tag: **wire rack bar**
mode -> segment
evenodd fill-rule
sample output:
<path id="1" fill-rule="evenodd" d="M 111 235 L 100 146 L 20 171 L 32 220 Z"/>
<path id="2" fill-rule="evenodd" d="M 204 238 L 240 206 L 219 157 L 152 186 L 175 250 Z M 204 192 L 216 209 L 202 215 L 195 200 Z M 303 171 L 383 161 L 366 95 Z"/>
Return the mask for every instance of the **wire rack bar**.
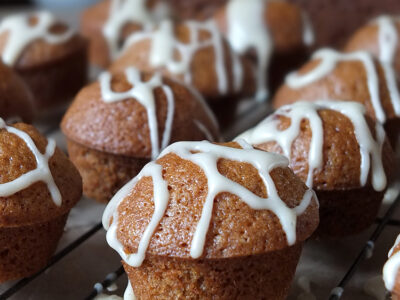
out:
<path id="1" fill-rule="evenodd" d="M 387 225 L 389 225 L 389 221 L 392 221 L 394 223 L 400 223 L 400 221 L 390 220 L 391 217 L 397 208 L 400 202 L 400 196 L 398 196 L 388 209 L 383 218 L 378 218 L 379 222 L 376 228 L 370 237 L 366 242 L 363 247 L 342 279 L 336 287 L 330 292 L 329 300 L 336 300 L 340 299 L 344 292 L 345 287 L 352 278 L 361 262 L 372 257 L 375 243 Z"/>
<path id="2" fill-rule="evenodd" d="M 117 279 L 125 273 L 122 264 L 117 270 L 111 273 L 109 273 L 101 283 L 99 282 L 95 284 L 93 289 L 91 293 L 86 297 L 83 299 L 87 300 L 90 300 L 94 298 L 101 293 L 108 287 L 112 285 Z"/>
<path id="3" fill-rule="evenodd" d="M 75 240 L 51 258 L 48 264 L 41 270 L 37 273 L 30 277 L 22 279 L 13 285 L 8 289 L 1 294 L 0 295 L 0 300 L 4 300 L 7 299 L 13 295 L 43 273 L 48 269 L 59 261 L 76 248 L 83 243 L 98 231 L 102 228 L 102 222 L 98 223 L 88 231 Z"/>

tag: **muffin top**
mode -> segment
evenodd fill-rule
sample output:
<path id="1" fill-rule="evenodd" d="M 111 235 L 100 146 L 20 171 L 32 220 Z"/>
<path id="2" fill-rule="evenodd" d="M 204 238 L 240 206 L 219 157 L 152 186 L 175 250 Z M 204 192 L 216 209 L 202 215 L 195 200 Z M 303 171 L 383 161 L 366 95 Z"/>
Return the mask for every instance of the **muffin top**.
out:
<path id="1" fill-rule="evenodd" d="M 383 278 L 386 288 L 395 295 L 400 295 L 400 278 L 399 274 L 400 262 L 400 234 L 396 239 L 395 243 L 388 253 L 388 259 L 384 266 L 383 271 Z"/>
<path id="2" fill-rule="evenodd" d="M 316 101 L 322 99 L 339 99 L 345 101 L 354 101 L 359 102 L 366 106 L 367 112 L 371 117 L 383 123 L 389 119 L 399 118 L 400 114 L 400 101 L 397 80 L 386 80 L 382 64 L 372 57 L 369 53 L 362 51 L 347 53 L 341 53 L 331 49 L 322 49 L 314 53 L 311 60 L 299 69 L 299 70 L 288 75 L 285 80 L 285 84 L 279 88 L 273 100 L 273 104 L 275 108 L 301 100 L 308 101 Z"/>
<path id="3" fill-rule="evenodd" d="M 105 39 L 108 47 L 109 57 L 108 61 L 103 64 L 108 65 L 110 61 L 116 58 L 126 38 L 133 32 L 153 26 L 159 20 L 169 15 L 169 10 L 165 1 L 159 0 L 142 0 L 132 1 L 110 0 L 103 0 L 85 10 L 82 15 L 82 30 L 97 30 Z"/>
<path id="4" fill-rule="evenodd" d="M 374 19 L 356 31 L 350 38 L 344 48 L 344 52 L 349 52 L 363 50 L 367 51 L 383 62 L 395 67 L 396 72 L 400 73 L 400 45 L 399 41 L 400 37 L 400 19 L 397 17 L 383 15 Z M 389 71 L 385 70 L 386 74 Z"/>
<path id="5" fill-rule="evenodd" d="M 0 24 L 0 54 L 4 63 L 19 69 L 31 68 L 44 65 L 61 59 L 87 46 L 86 40 L 77 34 L 65 24 L 59 21 L 51 13 L 44 11 L 34 13 L 10 15 L 3 19 Z"/>
<path id="6" fill-rule="evenodd" d="M 80 198 L 82 193 L 82 181 L 78 172 L 62 151 L 57 148 L 53 140 L 46 140 L 33 126 L 22 123 L 18 123 L 12 126 L 7 126 L 4 121 L 0 119 L 0 221 L 0 227 L 10 227 L 28 225 L 50 220 L 68 212 Z"/>
<path id="7" fill-rule="evenodd" d="M 267 151 L 283 154 L 290 159 L 290 166 L 298 176 L 306 182 L 308 186 L 318 190 L 331 190 L 359 188 L 365 186 L 371 186 L 377 191 L 383 191 L 387 186 L 387 181 L 393 177 L 395 160 L 393 151 L 386 137 L 385 131 L 379 123 L 374 121 L 365 114 L 365 109 L 361 104 L 354 102 L 327 101 L 314 102 L 297 102 L 291 105 L 283 106 L 254 128 L 238 136 L 257 148 Z"/>
<path id="8" fill-rule="evenodd" d="M 30 123 L 33 121 L 34 114 L 33 99 L 32 93 L 20 77 L 9 67 L 0 61 L 0 117 L 6 120 L 14 120 L 21 119 L 25 122 Z"/>
<path id="9" fill-rule="evenodd" d="M 218 140 L 219 136 L 218 126 L 213 115 L 200 96 L 186 86 L 164 77 L 157 73 L 142 73 L 135 68 L 129 67 L 123 72 L 110 73 L 106 72 L 100 75 L 99 80 L 82 89 L 75 99 L 62 120 L 61 127 L 66 136 L 70 139 L 81 144 L 101 151 L 130 157 L 145 158 L 156 158 L 161 150 L 172 142 L 184 140 L 200 140 L 205 139 Z"/>
<path id="10" fill-rule="evenodd" d="M 204 22 L 189 21 L 182 23 L 176 23 L 170 20 L 164 20 L 151 32 L 143 31 L 132 34 L 127 40 L 120 57 L 115 60 L 109 68 L 113 71 L 123 69 L 128 66 L 133 66 L 145 71 L 159 71 L 166 76 L 182 81 L 193 86 L 209 101 L 218 101 L 223 97 L 243 95 L 252 95 L 254 91 L 254 83 L 255 77 L 252 64 L 248 61 L 234 52 L 218 30 L 214 22 L 210 21 Z"/>
<path id="11" fill-rule="evenodd" d="M 103 225 L 108 229 L 107 240 L 111 247 L 117 250 L 124 260 L 132 266 L 140 266 L 146 254 L 191 259 L 205 258 L 212 259 L 254 255 L 285 248 L 309 237 L 318 225 L 318 202 L 314 194 L 288 167 L 288 160 L 283 156 L 254 149 L 243 141 L 220 144 L 213 144 L 207 141 L 200 142 L 179 142 L 171 145 L 163 151 L 157 160 L 146 165 L 140 174 L 119 191 L 108 205 L 103 216 Z"/>

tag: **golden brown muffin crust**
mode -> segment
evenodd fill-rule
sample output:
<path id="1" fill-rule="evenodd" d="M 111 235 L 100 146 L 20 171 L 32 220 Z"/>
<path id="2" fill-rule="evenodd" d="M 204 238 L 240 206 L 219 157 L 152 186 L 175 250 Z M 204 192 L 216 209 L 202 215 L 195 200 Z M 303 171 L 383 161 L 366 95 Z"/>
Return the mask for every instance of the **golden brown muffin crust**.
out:
<path id="1" fill-rule="evenodd" d="M 147 113 L 146 109 L 137 101 L 129 99 L 112 103 L 107 103 L 102 100 L 99 82 L 95 82 L 81 90 L 65 115 L 61 124 L 62 131 L 69 139 L 97 150 L 130 157 L 145 158 L 151 158 L 151 144 Z M 171 88 L 174 95 L 175 103 L 174 119 L 171 134 L 170 143 L 183 140 L 201 140 L 207 138 L 197 126 L 193 120 L 201 122 L 211 133 L 214 137 L 218 137 L 219 133 L 207 112 L 198 99 L 184 86 L 164 77 L 163 83 Z M 154 90 L 160 144 L 162 139 L 167 112 L 167 99 L 161 87 Z M 127 82 L 124 73 L 118 72 L 113 75 L 112 84 L 112 90 L 119 92 L 128 90 L 132 86 Z M 143 80 L 149 80 L 153 75 L 149 73 L 143 73 Z"/>
<path id="2" fill-rule="evenodd" d="M 190 246 L 195 228 L 200 218 L 207 193 L 207 178 L 199 166 L 170 152 L 156 161 L 162 166 L 163 179 L 167 181 L 170 194 L 169 203 L 165 214 L 151 240 L 147 252 L 151 255 L 175 257 L 190 259 Z M 236 196 L 229 193 L 222 193 L 217 195 L 214 201 L 213 213 L 206 240 L 203 258 L 224 258 L 260 254 L 288 247 L 285 234 L 278 219 L 270 210 L 254 210 Z M 136 185 L 131 192 L 120 204 L 118 208 L 119 219 L 117 236 L 128 253 L 135 253 L 141 237 L 154 212 L 153 195 L 153 185 L 151 177 L 143 177 Z M 267 193 L 264 185 L 257 171 L 251 164 L 221 159 L 218 162 L 218 170 L 222 175 L 244 186 L 252 192 L 259 196 L 266 197 Z M 271 171 L 271 176 L 275 183 L 279 196 L 291 208 L 299 205 L 307 188 L 289 168 L 277 168 Z M 302 241 L 309 237 L 318 224 L 318 203 L 314 200 L 302 215 L 297 218 L 297 242 Z M 237 143 L 228 143 L 224 146 L 239 148 Z"/>
<path id="3" fill-rule="evenodd" d="M 361 160 L 360 147 L 355 135 L 352 121 L 344 115 L 337 111 L 326 109 L 321 109 L 318 112 L 323 124 L 323 159 L 322 168 L 314 170 L 313 181 L 313 187 L 317 190 L 329 190 L 352 189 L 360 187 L 360 168 Z M 294 140 L 292 145 L 290 165 L 296 175 L 304 181 L 308 178 L 309 163 L 308 158 L 310 145 L 312 137 L 312 129 L 308 120 L 304 119 L 301 123 L 299 136 Z M 391 180 L 394 173 L 395 160 L 393 151 L 387 139 L 385 139 L 382 150 L 382 158 L 384 167 L 388 180 Z M 256 145 L 256 148 L 275 153 L 283 154 L 282 148 L 275 142 L 270 142 Z M 274 118 L 279 121 L 279 130 L 286 130 L 290 125 L 291 119 L 278 114 Z M 371 132 L 375 132 L 374 122 L 370 117 L 366 116 Z M 370 173 L 367 185 L 371 187 L 371 175 Z"/>
<path id="4" fill-rule="evenodd" d="M 56 148 L 54 154 L 49 160 L 49 166 L 53 177 L 62 197 L 62 203 L 60 207 L 55 205 L 46 184 L 40 181 L 34 183 L 28 187 L 10 196 L 4 197 L 0 197 L 0 227 L 8 227 L 28 225 L 46 221 L 67 213 L 76 203 L 80 199 L 82 192 L 82 181 L 78 172 L 62 151 Z M 22 139 L 4 129 L 0 129 L 0 183 L 4 183 L 9 182 L 18 178 L 22 175 L 36 168 L 36 162 L 33 154 Z M 41 153 L 45 152 L 47 141 L 33 126 L 21 123 L 16 123 L 14 127 L 25 132 L 30 136 Z"/>

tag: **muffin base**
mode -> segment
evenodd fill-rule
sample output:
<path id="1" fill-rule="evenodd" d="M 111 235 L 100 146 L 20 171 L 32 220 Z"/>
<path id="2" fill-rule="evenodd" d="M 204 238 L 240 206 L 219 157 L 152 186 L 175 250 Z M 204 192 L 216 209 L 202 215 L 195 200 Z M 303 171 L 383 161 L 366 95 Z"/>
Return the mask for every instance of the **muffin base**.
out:
<path id="1" fill-rule="evenodd" d="M 155 256 L 148 255 L 143 263 L 138 269 L 123 263 L 135 295 L 139 299 L 218 299 L 286 299 L 296 268 L 301 252 L 303 243 L 299 243 L 285 249 L 264 254 L 244 257 L 217 259 L 203 259 L 197 260 Z"/>
<path id="2" fill-rule="evenodd" d="M 108 202 L 117 191 L 130 180 L 138 174 L 145 164 L 146 164 L 151 160 L 142 158 L 134 158 L 116 155 L 100 151 L 87 147 L 68 139 L 67 144 L 68 151 L 70 158 L 81 174 L 83 181 L 83 193 L 88 197 L 102 203 Z"/>
<path id="3" fill-rule="evenodd" d="M 384 192 L 377 192 L 370 188 L 363 188 L 359 189 L 328 191 L 315 190 L 320 204 L 320 224 L 313 236 L 317 238 L 340 237 L 356 234 L 368 228 L 374 221 L 377 215 L 384 196 Z"/>
<path id="4" fill-rule="evenodd" d="M 63 231 L 68 215 L 68 213 L 49 221 L 25 226 L 15 227 L 6 227 L 0 228 L 0 283 L 11 280 L 27 277 L 39 271 L 46 266 L 49 260 L 55 251 L 58 243 Z"/>

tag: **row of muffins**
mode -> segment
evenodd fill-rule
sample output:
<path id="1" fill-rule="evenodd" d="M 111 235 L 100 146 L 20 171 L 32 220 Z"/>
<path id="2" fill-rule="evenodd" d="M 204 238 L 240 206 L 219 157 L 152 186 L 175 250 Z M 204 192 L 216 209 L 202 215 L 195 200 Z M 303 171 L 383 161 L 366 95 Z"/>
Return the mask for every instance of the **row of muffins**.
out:
<path id="1" fill-rule="evenodd" d="M 183 110 L 184 113 L 180 114 L 177 113 L 175 115 L 180 117 L 184 117 L 186 110 L 192 111 L 196 114 L 188 116 L 190 122 L 184 121 L 183 123 L 185 127 L 184 129 L 193 134 L 192 132 L 200 131 L 202 135 L 199 139 L 204 139 L 205 137 L 210 136 L 204 132 L 204 125 L 196 128 L 189 128 L 196 123 L 191 119 L 198 117 L 198 118 L 203 118 L 203 122 L 210 125 L 208 130 L 212 132 L 214 131 L 214 136 L 217 130 L 213 124 L 212 119 L 206 111 L 206 108 L 201 104 L 201 101 L 198 100 L 194 92 L 187 88 L 175 82 L 172 83 L 168 83 L 169 78 L 161 78 L 159 75 L 149 74 L 148 73 L 143 74 L 133 68 L 124 69 L 124 72 L 111 75 L 106 73 L 102 75 L 98 83 L 94 83 L 90 89 L 86 88 L 86 93 L 81 92 L 80 95 L 83 95 L 81 99 L 90 99 L 93 103 L 85 103 L 78 106 L 77 104 L 74 111 L 75 102 L 70 110 L 75 113 L 71 113 L 71 116 L 82 116 L 83 112 L 91 112 L 93 109 L 96 110 L 100 106 L 98 111 L 94 111 L 92 115 L 89 114 L 95 121 L 94 124 L 88 122 L 83 129 L 78 126 L 79 123 L 82 119 L 77 118 L 71 123 L 70 127 L 64 127 L 69 129 L 63 131 L 66 131 L 67 135 L 71 140 L 72 147 L 70 147 L 71 154 L 74 150 L 71 150 L 75 146 L 76 155 L 71 155 L 71 157 L 83 159 L 83 164 L 87 165 L 88 178 L 97 178 L 102 175 L 110 174 L 110 176 L 115 176 L 121 168 L 121 165 L 126 165 L 127 161 L 123 162 L 118 165 L 118 163 L 115 163 L 113 155 L 107 155 L 110 154 L 116 154 L 120 156 L 117 159 L 126 156 L 126 153 L 123 152 L 124 151 L 133 145 L 138 147 L 145 148 L 146 158 L 148 161 L 151 157 L 155 158 L 159 148 L 155 146 L 158 137 L 158 143 L 162 145 L 165 136 L 168 136 L 168 111 L 170 111 L 171 105 L 169 104 L 168 95 L 173 94 L 173 100 L 170 102 L 183 101 L 179 103 L 185 103 L 185 99 L 187 102 L 191 102 L 187 99 L 191 99 L 193 103 L 189 103 L 194 106 L 194 108 L 190 108 L 188 103 L 181 105 L 186 108 Z M 243 163 L 243 160 L 254 166 L 247 171 L 246 169 L 247 166 L 239 165 L 237 174 L 249 174 L 249 181 L 253 181 L 254 175 L 250 175 L 255 172 L 254 167 L 261 177 L 264 183 L 269 180 L 267 175 L 262 173 L 257 167 L 262 162 L 265 168 L 272 172 L 272 170 L 277 166 L 285 169 L 287 162 L 282 161 L 276 156 L 264 154 L 262 156 L 258 151 L 250 151 L 247 144 L 232 144 L 231 147 L 242 147 L 246 149 L 250 152 L 246 153 L 246 151 L 239 151 L 238 156 L 225 154 L 221 154 L 221 151 L 227 153 L 231 151 L 226 144 L 222 150 L 209 144 L 204 145 L 190 144 L 190 145 L 181 144 L 179 146 L 173 146 L 173 150 L 171 155 L 178 153 L 182 161 L 177 162 L 170 161 L 171 158 L 167 157 L 165 161 L 166 166 L 162 165 L 166 172 L 168 172 L 168 166 L 171 173 L 172 178 L 167 180 L 165 178 L 160 180 L 160 176 L 157 175 L 157 171 L 154 171 L 153 164 L 150 164 L 150 167 L 145 167 L 144 170 L 151 170 L 150 173 L 146 173 L 146 171 L 143 174 L 151 174 L 147 175 L 153 178 L 153 180 L 158 180 L 159 186 L 165 185 L 165 181 L 169 183 L 171 179 L 176 184 L 179 185 L 179 183 L 181 178 L 186 184 L 187 180 L 184 179 L 184 177 L 173 178 L 173 176 L 177 176 L 172 173 L 183 168 L 181 176 L 187 172 L 190 173 L 187 176 L 192 177 L 195 167 L 190 165 L 186 167 L 189 170 L 185 171 L 185 160 L 195 161 L 195 164 L 198 164 L 203 167 L 203 173 L 208 166 L 203 164 L 202 161 L 208 159 L 207 155 L 204 155 L 205 158 L 200 158 L 198 162 L 196 158 L 190 158 L 190 153 L 187 152 L 196 152 L 196 151 L 210 153 L 226 160 L 236 160 Z M 285 230 L 284 234 L 278 234 L 275 231 L 279 231 L 279 230 L 272 230 L 272 237 L 269 237 L 269 233 L 261 232 L 261 234 L 267 234 L 268 238 L 266 240 L 278 239 L 276 243 L 271 243 L 270 248 L 260 245 L 260 251 L 277 250 L 293 244 L 297 241 L 300 243 L 307 238 L 317 226 L 316 202 L 310 200 L 307 206 L 301 208 L 301 209 L 296 209 L 302 202 L 303 196 L 310 193 L 304 193 L 308 189 L 304 187 L 304 185 L 300 185 L 299 181 L 291 180 L 289 174 L 281 174 L 284 177 L 287 185 L 286 188 L 280 187 L 278 179 L 273 180 L 277 188 L 280 200 L 290 206 L 293 206 L 292 209 L 296 215 L 298 210 L 300 215 L 302 216 L 304 212 L 307 225 L 298 225 L 300 229 L 299 230 L 304 230 L 303 235 L 299 235 L 301 237 L 297 240 L 296 238 L 294 242 L 287 237 L 290 235 L 293 236 L 293 228 L 292 228 L 292 234 Z M 126 101 L 121 101 L 125 99 L 124 97 L 135 97 L 142 105 L 139 112 L 140 114 L 138 118 L 140 117 L 148 122 L 143 122 L 138 126 L 142 128 L 148 126 L 146 131 L 149 131 L 144 139 L 143 136 L 132 137 L 132 141 L 127 141 L 126 138 L 127 135 L 130 136 L 132 132 L 138 132 L 136 128 L 129 128 L 124 135 L 119 135 L 120 132 L 125 130 L 123 126 L 118 128 L 112 128 L 112 122 L 108 122 L 112 117 L 109 117 L 109 119 L 100 117 L 96 119 L 97 116 L 101 116 L 102 114 L 107 117 L 109 116 L 109 112 L 107 108 L 101 106 L 102 102 L 117 102 L 126 104 Z M 171 274 L 177 267 L 188 268 L 186 270 L 193 270 L 193 268 L 205 270 L 204 265 L 200 265 L 195 262 L 195 265 L 184 266 L 178 258 L 178 264 L 171 261 L 166 262 L 158 257 L 157 249 L 163 249 L 162 242 L 160 247 L 157 247 L 154 248 L 155 253 L 151 253 L 156 255 L 154 258 L 154 260 L 149 262 L 149 264 L 155 264 L 151 266 L 145 266 L 149 268 L 149 270 L 153 270 L 149 273 L 145 269 L 134 269 L 129 267 L 129 264 L 125 266 L 129 269 L 130 278 L 136 278 L 136 279 L 131 279 L 132 282 L 137 281 L 137 278 L 145 278 L 143 273 L 152 274 L 157 277 L 157 272 L 155 271 L 166 264 L 172 264 Z M 293 276 L 294 267 L 296 265 L 298 258 L 295 260 L 296 254 L 290 252 L 285 254 L 279 261 L 284 261 L 284 259 L 293 258 L 292 262 L 296 263 L 288 264 L 288 269 L 284 280 L 282 279 L 282 283 L 280 285 L 266 284 L 270 293 L 273 293 L 268 295 L 279 295 L 278 298 L 284 297 L 290 282 L 290 277 Z M 202 292 L 207 293 L 213 293 L 212 288 L 218 286 L 219 283 L 223 286 L 226 285 L 226 282 L 223 282 L 224 279 L 220 279 L 225 277 L 227 281 L 230 277 L 221 274 L 221 267 L 231 268 L 236 267 L 225 259 L 222 259 L 219 265 L 207 265 L 208 270 L 213 270 L 213 268 L 217 271 L 216 274 L 212 282 L 208 282 L 201 288 Z M 254 187 L 254 190 L 246 185 L 250 183 L 241 182 L 238 184 L 246 186 L 246 189 L 251 190 L 253 194 L 261 193 L 257 196 L 261 198 L 278 199 L 276 197 L 271 197 L 270 193 L 276 193 L 273 188 L 263 192 L 256 191 L 259 189 L 263 190 L 263 185 L 258 185 L 258 187 Z M 222 256 L 222 258 L 226 258 L 232 256 L 244 255 L 249 252 L 246 252 L 246 247 L 251 247 L 255 243 L 256 239 L 252 239 L 245 236 L 243 249 L 236 253 L 234 252 L 225 251 L 226 256 Z M 220 172 L 225 175 L 225 177 L 232 177 L 230 184 L 234 184 L 233 182 L 241 181 L 235 176 L 235 172 L 230 173 L 230 169 L 234 169 L 234 167 L 228 163 L 224 168 L 222 161 L 218 167 L 218 173 Z M 130 117 L 132 114 L 125 115 L 123 114 L 127 110 L 132 113 L 137 110 L 131 108 L 130 110 L 126 106 L 118 108 L 115 106 L 111 109 L 115 115 L 112 115 L 121 118 L 119 120 L 123 120 Z M 136 250 L 140 244 L 140 241 L 132 241 L 129 234 L 126 238 L 127 243 L 131 245 L 123 245 L 133 253 Z M 154 93 L 153 98 L 153 105 L 156 101 L 164 103 L 164 108 L 162 106 L 158 106 L 156 111 L 151 111 L 151 100 L 149 100 L 149 93 Z M 246 259 L 236 263 L 240 264 L 235 266 L 246 266 L 247 269 L 249 265 L 256 266 L 259 264 L 260 261 L 251 261 Z M 217 245 L 212 244 L 211 248 L 206 248 L 211 250 L 208 251 L 213 252 L 212 247 L 226 247 L 229 243 L 244 235 L 240 230 L 237 235 L 227 242 L 225 241 L 225 246 Z M 297 187 L 304 192 L 295 195 L 289 195 L 287 199 L 286 197 L 281 195 L 282 191 L 288 190 L 293 192 L 297 190 L 294 187 Z M 145 288 L 144 285 L 135 285 L 135 292 L 141 295 L 151 295 L 150 290 L 137 291 L 138 288 Z M 264 263 L 261 265 L 267 269 L 255 270 L 263 274 L 271 270 L 271 263 L 267 264 Z M 165 229 L 166 234 L 174 231 L 177 225 L 173 222 L 171 224 L 167 224 L 167 228 Z M 188 287 L 193 285 L 190 282 L 196 282 L 206 280 L 202 277 L 196 279 L 190 277 L 186 283 Z M 180 190 L 180 187 L 176 187 L 179 193 L 173 191 L 174 193 L 172 193 L 175 196 L 175 193 L 177 193 L 176 199 L 179 200 L 182 198 L 180 196 L 183 194 L 186 195 L 186 191 Z M 171 244 L 171 247 L 176 246 L 179 248 L 188 248 L 188 241 L 184 239 L 183 243 L 178 245 Z M 100 132 L 95 127 L 96 125 L 103 125 L 103 128 L 111 129 L 108 132 Z M 241 278 L 241 281 L 237 277 L 234 282 L 242 282 L 243 288 L 246 286 L 248 278 Z M 95 182 L 89 189 L 105 187 L 103 183 Z M 150 121 L 151 115 L 154 119 L 154 114 L 164 114 L 164 121 L 162 117 L 155 116 L 158 119 L 157 122 Z M 389 156 L 389 161 L 390 161 L 390 150 L 387 150 L 387 142 L 380 141 L 381 144 L 385 144 L 384 151 Z M 111 148 L 115 146 L 118 148 L 118 146 L 122 145 L 122 153 L 117 151 L 121 151 L 121 149 L 114 150 L 106 149 L 104 147 L 111 146 Z M 355 133 L 353 133 L 353 141 L 356 140 L 352 146 L 353 150 L 358 149 L 355 145 L 359 143 L 357 137 L 354 139 Z M 215 229 L 217 231 L 226 232 L 224 225 L 220 228 L 217 225 Z M 196 179 L 204 182 L 204 174 L 200 174 Z M 103 153 L 98 153 L 90 150 L 99 150 L 104 152 L 108 152 L 106 156 L 102 156 Z M 277 223 L 274 218 L 271 218 L 271 214 L 267 214 L 267 217 L 272 220 L 271 222 L 276 225 Z M 131 210 L 136 210 L 138 203 L 134 202 L 132 204 Z M 170 253 L 173 256 L 176 249 L 161 253 L 165 256 L 165 253 Z M 165 288 L 162 289 L 164 294 L 170 288 L 166 282 Z M 148 286 L 151 286 L 151 283 L 155 284 L 161 282 L 151 279 Z M 95 144 L 100 141 L 112 141 L 109 143 L 108 142 L 102 145 Z M 220 214 L 225 215 L 229 210 L 226 210 L 223 207 Z M 146 210 L 143 210 L 143 213 L 149 218 L 151 217 L 151 212 L 146 213 Z M 122 181 L 125 181 L 134 174 L 127 174 Z M 276 165 L 272 163 L 267 163 L 269 160 L 279 161 Z M 278 209 L 269 208 L 278 216 Z M 197 292 L 189 288 L 184 291 L 200 293 L 198 290 Z M 131 201 L 136 201 L 143 198 L 140 195 Z M 87 163 L 93 162 L 94 159 L 100 162 L 91 165 Z M 212 178 L 217 179 L 217 184 L 221 184 L 215 176 L 217 172 L 212 173 L 214 174 Z M 281 266 L 286 264 L 276 266 L 281 272 L 284 267 Z M 161 90 L 161 94 L 157 97 L 156 89 Z M 98 173 L 91 176 L 89 173 L 93 170 Z M 262 285 L 254 284 L 250 288 L 256 288 Z M 232 223 L 232 224 L 238 224 L 238 228 L 240 225 L 246 224 L 248 226 L 248 223 Z M 216 258 L 215 254 L 211 253 L 209 258 Z M 265 279 L 265 276 L 259 276 L 255 272 L 254 277 L 261 277 Z M 89 145 L 89 147 L 82 147 L 79 143 Z M 141 167 L 137 167 L 133 173 L 137 173 Z M 258 232 L 256 230 L 259 226 L 256 225 L 252 232 Z M 354 110 L 361 111 L 361 115 L 363 115 L 361 107 Z M 136 162 L 133 163 L 131 161 L 128 161 L 129 165 L 135 165 Z M 164 87 L 169 86 L 170 93 L 166 92 L 167 89 Z M 114 193 L 117 188 L 115 185 L 111 193 Z M 226 289 L 221 289 L 219 292 L 221 293 L 226 292 Z M 286 286 L 283 289 L 277 289 L 284 284 Z M 179 292 L 179 289 L 174 289 L 170 292 Z M 267 261 L 273 261 L 273 259 L 257 258 L 256 259 L 267 259 Z M 343 127 L 351 128 L 349 124 L 346 124 Z M 107 226 L 109 225 L 109 220 L 106 220 L 105 224 Z M 307 207 L 311 207 L 309 212 L 306 213 Z M 99 195 L 106 195 L 104 192 L 99 192 Z M 192 225 L 193 228 L 195 222 L 187 222 Z M 254 291 L 257 298 L 257 296 L 260 291 Z M 192 213 L 199 216 L 199 211 Z M 141 98 L 141 95 L 146 94 L 147 97 Z M 237 293 L 238 291 L 229 291 L 229 293 Z M 299 250 L 298 246 L 296 251 L 298 257 Z M 229 199 L 227 201 L 235 201 L 238 202 L 237 199 L 231 200 Z M 289 201 L 294 201 L 293 199 L 297 199 L 294 204 Z M 113 224 L 116 224 L 117 222 L 115 217 Z M 204 231 L 204 225 L 199 230 Z M 69 119 L 68 117 L 64 118 L 64 122 Z M 218 236 L 218 239 L 225 239 L 216 234 Z M 103 136 L 96 136 L 96 134 L 103 134 Z M 197 187 L 197 182 L 194 183 L 194 187 Z M 155 289 L 151 289 L 152 292 L 157 292 Z M 257 156 L 257 158 L 252 159 L 252 156 Z M 167 156 L 170 150 L 165 152 Z M 356 178 L 357 172 L 355 172 L 354 178 Z M 195 198 L 195 201 L 199 201 L 199 198 Z M 130 223 L 129 219 L 126 221 L 127 224 Z M 285 245 L 285 237 L 288 238 Z M 243 292 L 251 292 L 244 289 Z M 178 87 L 174 87 L 173 84 L 175 83 Z M 160 201 L 160 203 L 164 202 L 164 206 L 166 201 Z M 376 135 L 374 133 L 371 133 L 371 136 Z M 75 140 L 80 137 L 82 140 Z M 266 187 L 273 187 L 272 184 Z M 183 100 L 179 100 L 181 95 Z M 367 123 L 371 123 L 372 121 L 367 121 Z M 236 191 L 231 193 L 235 195 Z M 302 224 L 299 218 L 299 224 Z M 70 136 L 69 133 L 75 134 Z M 177 211 L 182 213 L 178 208 Z M 252 254 L 258 254 L 263 252 L 255 253 Z M 182 90 L 186 90 L 186 94 Z M 189 139 L 185 137 L 181 139 Z M 279 203 L 279 199 L 275 201 Z M 244 202 L 251 206 L 248 202 Z M 134 212 L 130 212 L 129 216 Z M 314 110 L 319 110 L 314 107 Z M 333 120 L 334 123 L 338 120 Z M 67 130 L 72 130 L 68 133 Z M 252 217 L 252 212 L 249 212 Z M 180 284 L 182 284 L 182 281 L 179 281 Z M 158 109 L 160 107 L 161 113 Z M 160 159 L 164 157 L 163 154 Z M 200 295 L 207 295 L 207 294 L 200 294 Z M 82 104 L 84 100 L 81 100 Z M 365 132 L 365 126 L 363 128 Z M 74 141 L 76 145 L 73 145 Z M 369 150 L 376 152 L 375 150 Z M 367 170 L 367 174 L 370 172 Z M 121 182 L 116 185 L 120 185 Z M 148 202 L 151 202 L 150 198 Z M 278 221 L 281 221 L 281 224 L 283 219 Z M 168 226 L 172 226 L 168 229 Z M 145 228 L 142 228 L 144 232 Z M 253 236 L 251 233 L 249 236 Z M 172 277 L 169 278 L 172 281 Z M 279 278 L 275 278 L 277 281 Z M 178 240 L 176 242 L 181 242 Z M 153 139 L 151 137 L 153 135 Z"/>

